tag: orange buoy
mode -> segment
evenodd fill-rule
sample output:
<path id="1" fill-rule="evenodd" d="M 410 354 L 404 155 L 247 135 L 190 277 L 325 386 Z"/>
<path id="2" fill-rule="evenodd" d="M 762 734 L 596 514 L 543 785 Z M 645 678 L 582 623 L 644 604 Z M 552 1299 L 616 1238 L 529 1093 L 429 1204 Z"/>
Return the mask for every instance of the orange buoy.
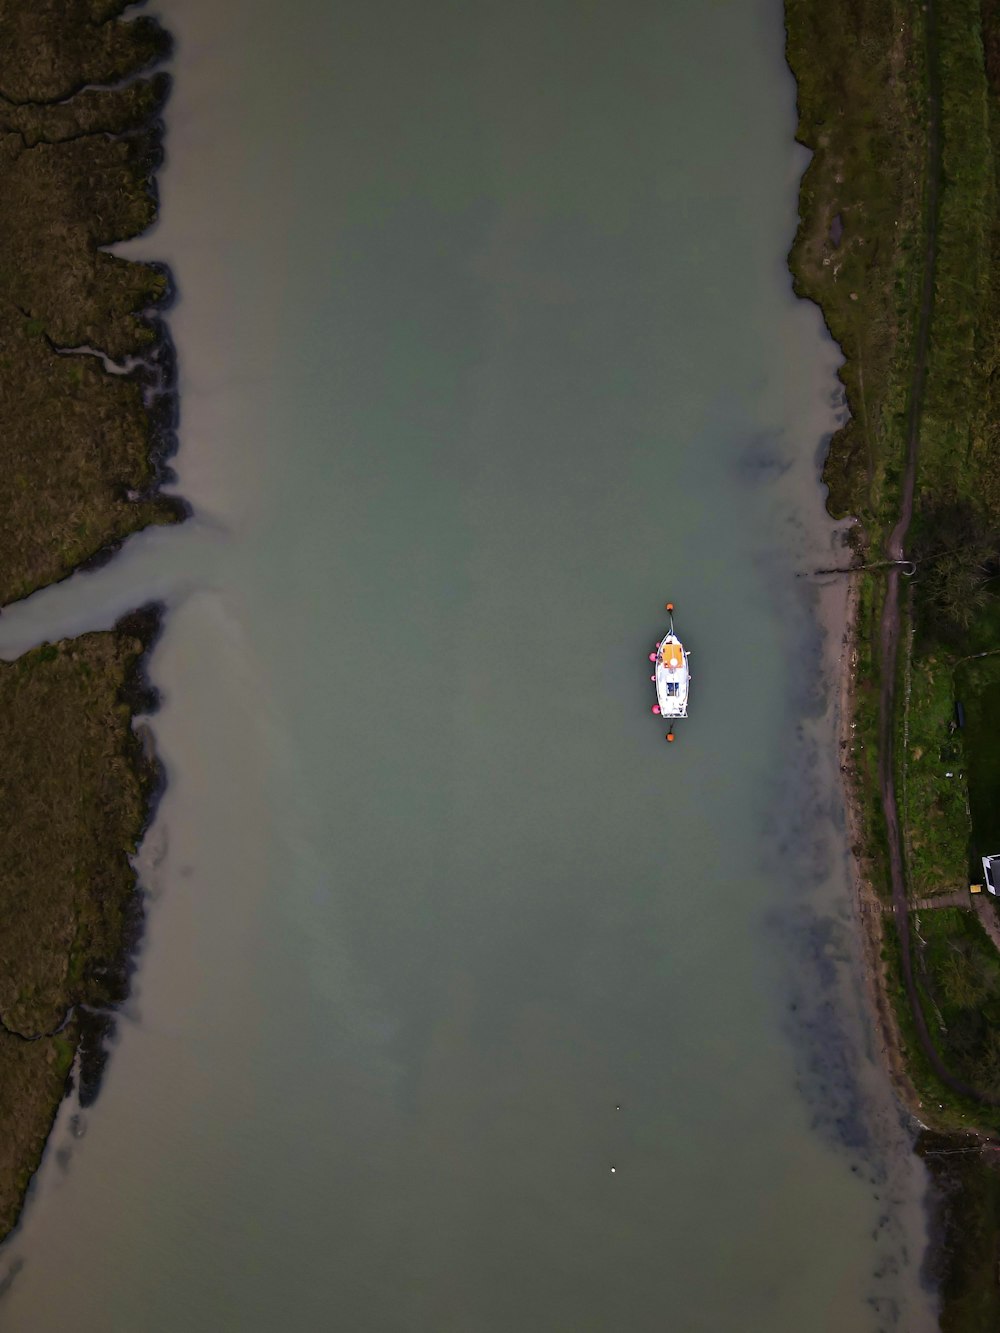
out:
<path id="1" fill-rule="evenodd" d="M 674 607 L 672 602 L 668 602 L 665 608 L 668 612 L 673 612 Z"/>
<path id="2" fill-rule="evenodd" d="M 673 742 L 675 738 L 673 731 L 666 733 L 666 740 L 669 742 Z"/>

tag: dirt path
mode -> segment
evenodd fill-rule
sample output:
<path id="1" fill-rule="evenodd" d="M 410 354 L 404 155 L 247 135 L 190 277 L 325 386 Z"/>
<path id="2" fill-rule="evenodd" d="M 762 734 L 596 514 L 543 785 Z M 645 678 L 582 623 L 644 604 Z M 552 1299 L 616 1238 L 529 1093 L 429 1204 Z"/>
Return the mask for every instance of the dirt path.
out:
<path id="1" fill-rule="evenodd" d="M 903 980 L 920 1044 L 939 1080 L 954 1091 L 978 1101 L 990 1100 L 954 1076 L 945 1066 L 931 1038 L 915 983 L 909 925 L 910 905 L 907 898 L 902 842 L 895 786 L 895 695 L 900 626 L 900 569 L 896 565 L 888 570 L 880 628 L 881 672 L 879 723 L 879 782 L 881 801 L 886 822 L 893 909 L 899 940 Z M 903 478 L 899 516 L 887 543 L 886 556 L 889 561 L 903 561 L 905 540 L 912 517 L 935 280 L 940 178 L 942 167 L 941 90 L 937 54 L 936 0 L 929 0 L 926 7 L 929 105 L 927 173 L 927 231 L 923 280 L 908 413 L 906 465 Z"/>
<path id="2" fill-rule="evenodd" d="M 965 889 L 951 893 L 936 895 L 914 900 L 908 904 L 909 911 L 936 910 L 946 908 L 957 908 L 968 910 L 972 907 L 971 896 Z M 891 914 L 896 911 L 896 903 L 886 903 L 878 898 L 862 904 L 860 910 L 865 913 L 882 913 Z M 1000 921 L 996 921 L 997 932 L 994 936 L 995 940 L 1000 941 Z"/>
<path id="3" fill-rule="evenodd" d="M 913 900 L 909 905 L 909 911 L 918 911 L 935 910 L 947 908 L 957 908 L 965 910 L 971 910 L 975 898 L 966 890 L 960 890 L 950 893 L 940 894 Z"/>

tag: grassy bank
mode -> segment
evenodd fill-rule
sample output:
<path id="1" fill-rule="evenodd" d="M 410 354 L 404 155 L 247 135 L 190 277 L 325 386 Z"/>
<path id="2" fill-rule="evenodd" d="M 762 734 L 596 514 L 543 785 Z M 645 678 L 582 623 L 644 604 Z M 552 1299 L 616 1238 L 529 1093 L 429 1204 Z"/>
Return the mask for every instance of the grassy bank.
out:
<path id="1" fill-rule="evenodd" d="M 170 450 L 169 415 L 158 309 L 170 295 L 166 275 L 155 266 L 124 261 L 105 253 L 102 247 L 137 235 L 150 226 L 156 207 L 152 178 L 161 156 L 158 116 L 169 84 L 163 74 L 107 88 L 142 71 L 168 48 L 168 40 L 152 19 L 123 23 L 113 17 L 124 5 L 85 0 L 45 5 L 0 0 L 0 512 L 0 605 L 59 579 L 147 524 L 174 521 L 182 512 L 176 501 L 158 494 L 163 459 Z M 72 352 L 90 348 L 121 364 L 139 358 L 128 375 L 108 375 L 100 357 Z M 161 398 L 161 410 L 149 412 L 144 398 L 151 393 Z"/>
<path id="2" fill-rule="evenodd" d="M 851 410 L 850 420 L 832 439 L 824 471 L 832 514 L 857 516 L 869 532 L 879 524 L 885 504 L 895 500 L 899 472 L 898 439 L 904 430 L 920 273 L 913 261 L 923 248 L 925 45 L 922 7 L 894 0 L 855 0 L 849 20 L 840 6 L 823 5 L 816 0 L 786 0 L 787 56 L 798 85 L 798 139 L 814 153 L 800 186 L 800 222 L 790 259 L 796 292 L 816 302 L 846 358 L 840 373 Z"/>
<path id="3" fill-rule="evenodd" d="M 133 704 L 139 689 L 139 661 L 156 630 L 155 612 L 129 617 L 114 631 L 41 646 L 12 663 L 0 663 L 0 752 L 6 757 L 0 776 L 0 889 L 0 1013 L 5 1029 L 27 1038 L 57 1029 L 74 1003 L 100 1007 L 121 998 L 122 959 L 128 939 L 134 879 L 129 860 L 144 822 L 155 771 L 131 725 Z"/>
<path id="4" fill-rule="evenodd" d="M 953 1138 L 930 1134 L 924 1135 L 918 1148 L 937 1183 L 930 1228 L 936 1238 L 927 1275 L 938 1284 L 942 1296 L 941 1333 L 976 1333 L 997 1328 L 996 1273 L 1000 1255 L 997 1244 L 995 1219 L 1000 1211 L 1000 1170 L 992 1156 L 987 1163 L 978 1152 L 964 1150 Z"/>
<path id="5" fill-rule="evenodd" d="M 846 10 L 811 0 L 786 0 L 789 60 L 799 88 L 799 138 L 815 152 L 803 181 L 800 224 L 790 259 L 797 292 L 818 302 L 846 357 L 842 373 L 851 419 L 833 439 L 825 470 L 831 512 L 859 518 L 854 540 L 860 558 L 879 559 L 898 516 L 911 420 L 918 434 L 914 511 L 906 548 L 919 567 L 903 604 L 893 736 L 907 888 L 913 900 L 964 892 L 977 860 L 999 824 L 1000 772 L 993 756 L 1000 710 L 1000 658 L 969 659 L 1000 649 L 1000 509 L 1000 213 L 997 202 L 1000 141 L 1000 4 L 995 0 L 940 0 L 931 7 L 899 0 L 853 0 Z M 898 939 L 886 932 L 884 982 L 922 1119 L 953 1135 L 971 1128 L 995 1135 L 1000 1120 L 1000 955 L 968 907 L 923 910 L 913 917 L 911 940 L 920 1002 L 934 1046 L 951 1072 L 978 1094 L 964 1098 L 941 1084 L 920 1046 L 900 974 Z M 991 1159 L 971 1152 L 962 1136 L 962 1170 L 945 1168 L 942 1152 L 927 1158 L 940 1186 L 943 1328 L 967 1330 L 1000 1327 L 996 1258 L 1000 1252 L 1000 1193 Z M 857 624 L 859 672 L 847 776 L 864 843 L 857 850 L 879 891 L 886 891 L 886 844 L 877 785 L 880 575 L 866 574 Z M 926 358 L 916 356 L 921 302 L 930 297 Z M 931 178 L 931 109 L 940 125 L 940 173 Z M 964 702 L 966 727 L 957 726 L 956 700 Z"/>
<path id="6" fill-rule="evenodd" d="M 130 858 L 145 823 L 157 770 L 132 727 L 133 710 L 147 699 L 141 661 L 159 625 L 155 610 L 126 618 L 115 630 L 42 646 L 12 663 L 0 663 L 0 751 L 5 758 L 0 787 L 0 1020 L 0 1225 L 4 1232 L 13 1224 L 67 1080 L 82 1028 L 74 1015 L 79 1004 L 103 1010 L 124 998 L 129 954 L 139 922 Z"/>
<path id="7" fill-rule="evenodd" d="M 913 913 L 911 928 L 919 948 L 920 967 L 919 976 L 925 1016 L 949 1068 L 972 1087 L 994 1096 L 1000 1096 L 1000 955 L 973 913 L 955 908 Z M 988 1114 L 991 1128 L 1000 1128 L 1000 1112 L 968 1108 L 980 1123 Z"/>
<path id="8" fill-rule="evenodd" d="M 154 19 L 119 20 L 123 0 L 0 0 L 0 513 L 0 607 L 29 594 L 114 549 L 128 534 L 150 523 L 174 522 L 184 508 L 159 492 L 174 437 L 172 358 L 160 315 L 170 296 L 168 275 L 159 267 L 117 260 L 102 248 L 141 233 L 156 215 L 153 175 L 160 160 L 159 115 L 170 81 L 149 69 L 169 50 L 169 40 Z M 113 630 L 42 647 L 0 668 L 0 1184 L 0 1239 L 13 1227 L 76 1059 L 83 1093 L 93 1095 L 104 1023 L 90 1014 L 119 1002 L 127 987 L 129 950 L 139 923 L 130 859 L 149 814 L 156 767 L 132 728 L 133 715 L 149 705 L 140 664 L 157 626 L 155 612 L 129 616 Z"/>
<path id="9" fill-rule="evenodd" d="M 6 1235 L 15 1224 L 33 1173 L 42 1155 L 56 1110 L 66 1088 L 73 1048 L 77 1039 L 77 1030 L 72 1024 L 59 1036 L 28 1043 L 0 1031 L 0 1122 L 4 1126 L 0 1139 L 0 1236 Z"/>

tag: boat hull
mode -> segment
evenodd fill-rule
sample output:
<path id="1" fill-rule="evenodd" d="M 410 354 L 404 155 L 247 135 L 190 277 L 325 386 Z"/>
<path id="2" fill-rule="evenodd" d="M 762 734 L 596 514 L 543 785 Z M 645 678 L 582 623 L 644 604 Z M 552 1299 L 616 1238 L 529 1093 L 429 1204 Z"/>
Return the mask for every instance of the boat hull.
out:
<path id="1" fill-rule="evenodd" d="M 671 632 L 664 637 L 657 646 L 655 680 L 657 699 L 660 715 L 667 719 L 687 718 L 690 678 L 688 655 L 677 636 Z"/>

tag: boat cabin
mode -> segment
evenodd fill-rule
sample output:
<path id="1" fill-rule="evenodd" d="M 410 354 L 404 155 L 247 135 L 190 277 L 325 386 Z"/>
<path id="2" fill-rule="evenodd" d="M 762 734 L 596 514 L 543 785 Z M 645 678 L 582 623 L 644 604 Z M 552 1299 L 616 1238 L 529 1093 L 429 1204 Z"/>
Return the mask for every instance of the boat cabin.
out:
<path id="1" fill-rule="evenodd" d="M 680 668 L 683 662 L 683 648 L 679 642 L 667 642 L 662 645 L 660 662 L 663 666 L 671 670 L 676 670 Z"/>

